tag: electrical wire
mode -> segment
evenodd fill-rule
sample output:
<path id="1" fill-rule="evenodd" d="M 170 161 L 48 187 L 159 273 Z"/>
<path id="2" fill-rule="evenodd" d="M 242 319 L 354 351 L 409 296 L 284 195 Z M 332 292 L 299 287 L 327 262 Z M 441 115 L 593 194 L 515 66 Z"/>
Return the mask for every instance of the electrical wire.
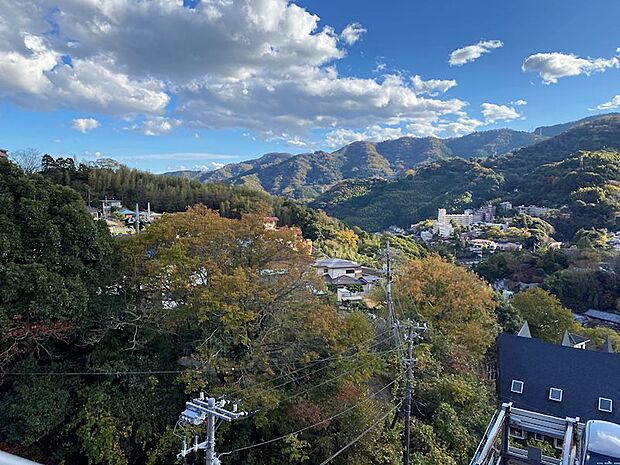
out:
<path id="1" fill-rule="evenodd" d="M 133 375 L 170 375 L 188 373 L 217 373 L 217 370 L 208 368 L 209 369 L 189 370 L 184 370 L 136 371 L 107 371 L 85 372 L 23 372 L 0 372 L 0 376 L 110 376 Z M 342 354 L 337 354 L 332 356 L 310 362 L 309 365 L 305 365 L 297 369 L 290 373 L 284 374 L 272 379 L 257 383 L 257 385 L 267 384 L 281 378 L 288 376 L 326 361 L 337 359 Z M 382 333 L 367 340 L 363 343 L 371 341 L 386 334 L 389 330 Z M 387 338 L 377 342 L 368 348 L 369 350 L 379 345 L 387 340 Z M 342 358 L 351 358 L 360 354 L 358 352 Z M 296 381 L 294 379 L 275 387 L 280 387 L 291 382 Z"/>
<path id="2" fill-rule="evenodd" d="M 190 372 L 198 372 L 202 373 L 211 372 L 216 372 L 216 370 L 210 369 L 204 370 L 178 370 L 156 371 L 110 371 L 88 372 L 4 372 L 0 372 L 0 376 L 90 376 L 88 375 L 97 376 L 109 376 L 132 375 L 154 375 L 156 374 L 161 375 L 178 374 Z"/>
<path id="3" fill-rule="evenodd" d="M 234 453 L 251 449 L 276 442 L 303 432 L 321 425 L 327 422 L 335 419 L 353 410 L 359 406 L 367 402 L 391 386 L 399 380 L 399 378 L 397 378 L 392 381 L 377 391 L 367 396 L 357 403 L 346 409 L 316 423 L 305 427 L 293 432 L 265 441 L 247 446 L 241 447 L 218 455 L 220 456 L 229 455 Z"/>
<path id="4" fill-rule="evenodd" d="M 356 353 L 337 359 L 339 356 L 331 357 L 330 358 L 335 361 L 324 366 L 303 375 L 304 376 L 310 376 L 325 370 L 334 364 L 333 363 L 348 359 L 351 359 L 358 356 L 362 354 L 358 350 Z M 294 377 L 286 381 L 275 386 L 269 388 L 264 392 L 270 392 L 285 386 L 289 384 L 301 380 L 297 377 Z M 309 366 L 300 368 L 290 373 L 286 374 L 286 376 L 290 376 L 303 370 L 311 367 L 316 365 L 316 363 Z M 370 350 L 388 340 L 390 338 L 386 338 L 380 341 L 367 348 Z M 266 380 L 268 381 L 257 384 L 259 386 L 268 382 L 273 382 L 273 380 Z M 382 351 L 376 355 L 383 355 Z"/>
<path id="5" fill-rule="evenodd" d="M 352 446 L 382 422 L 390 415 L 400 407 L 401 402 L 385 414 L 378 419 L 369 427 L 360 434 L 354 439 L 320 464 L 321 465 L 325 465 L 330 462 L 339 455 L 347 449 Z"/>
<path id="6" fill-rule="evenodd" d="M 274 378 L 269 379 L 255 384 L 253 387 L 260 386 L 266 384 L 271 383 L 279 379 L 287 377 L 306 369 L 313 367 L 320 363 L 337 359 L 343 355 L 341 354 L 336 354 L 325 358 L 312 361 L 289 373 L 285 373 Z M 391 331 L 389 329 L 377 335 L 372 337 L 362 342 L 364 343 L 374 341 L 375 338 L 379 338 Z M 372 349 L 377 346 L 386 341 L 389 338 L 385 338 L 371 345 L 368 350 Z M 359 351 L 353 354 L 348 356 L 341 357 L 344 358 L 350 358 L 359 355 Z M 276 386 L 276 388 L 288 384 L 287 382 L 280 385 Z M 349 347 L 345 352 L 349 350 L 354 349 Z M 294 379 L 288 382 L 294 381 Z"/>
<path id="7" fill-rule="evenodd" d="M 325 380 L 318 384 L 311 386 L 304 390 L 298 392 L 279 401 L 283 403 L 299 397 L 317 388 L 342 378 L 349 374 L 351 374 L 356 367 L 326 380 Z M 376 354 L 377 355 L 386 355 L 394 352 L 398 349 L 393 349 Z M 361 364 L 360 366 L 364 366 L 370 362 L 366 362 Z"/>

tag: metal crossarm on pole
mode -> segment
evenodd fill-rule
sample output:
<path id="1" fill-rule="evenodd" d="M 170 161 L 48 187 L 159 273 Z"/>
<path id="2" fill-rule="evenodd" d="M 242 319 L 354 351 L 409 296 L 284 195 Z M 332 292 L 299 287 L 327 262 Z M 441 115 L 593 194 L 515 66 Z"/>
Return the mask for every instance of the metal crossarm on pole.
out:
<path id="1" fill-rule="evenodd" d="M 228 410 L 224 407 L 231 402 L 224 400 L 216 401 L 214 397 L 205 398 L 204 393 L 200 393 L 200 397 L 186 403 L 186 409 L 181 413 L 179 421 L 187 423 L 195 426 L 207 423 L 207 437 L 205 441 L 199 443 L 198 436 L 194 437 L 194 443 L 192 447 L 187 448 L 187 439 L 183 436 L 181 452 L 177 454 L 177 458 L 182 458 L 193 452 L 200 450 L 205 450 L 206 456 L 205 461 L 206 465 L 219 465 L 220 463 L 215 451 L 215 432 L 217 420 L 228 421 L 238 420 L 248 414 L 244 412 L 237 411 L 237 404 L 232 404 L 232 410 Z"/>

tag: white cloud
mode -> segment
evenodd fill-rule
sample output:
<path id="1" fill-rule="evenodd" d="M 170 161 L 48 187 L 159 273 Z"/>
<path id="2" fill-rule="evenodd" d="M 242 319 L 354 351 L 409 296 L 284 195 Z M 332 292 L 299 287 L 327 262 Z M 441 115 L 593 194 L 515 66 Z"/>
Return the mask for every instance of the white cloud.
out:
<path id="1" fill-rule="evenodd" d="M 383 127 L 379 125 L 373 125 L 362 131 L 358 131 L 342 128 L 331 131 L 326 135 L 325 143 L 330 147 L 335 148 L 339 148 L 350 143 L 358 141 L 367 141 L 378 142 L 386 140 L 399 138 L 404 136 L 402 129 L 398 127 Z"/>
<path id="2" fill-rule="evenodd" d="M 445 93 L 450 89 L 458 85 L 457 84 L 456 80 L 443 80 L 433 79 L 425 81 L 418 75 L 416 75 L 411 78 L 414 90 L 420 95 L 427 94 L 431 96 L 435 96 L 441 93 Z"/>
<path id="3" fill-rule="evenodd" d="M 450 54 L 449 63 L 452 66 L 460 66 L 464 64 L 478 59 L 482 54 L 489 53 L 491 50 L 503 47 L 503 42 L 499 40 L 490 40 L 488 41 L 481 41 L 476 44 L 463 47 L 455 50 Z"/>
<path id="4" fill-rule="evenodd" d="M 482 109 L 482 113 L 485 118 L 485 123 L 489 124 L 494 123 L 498 121 L 504 121 L 518 119 L 522 117 L 514 108 L 506 105 L 501 105 L 489 103 L 484 103 L 481 105 Z"/>
<path id="5" fill-rule="evenodd" d="M 528 102 L 526 100 L 522 99 L 518 99 L 518 100 L 510 102 L 512 105 L 521 106 L 527 105 Z"/>
<path id="6" fill-rule="evenodd" d="M 377 61 L 375 68 L 373 69 L 373 73 L 381 73 L 386 70 L 387 64 L 381 61 Z"/>
<path id="7" fill-rule="evenodd" d="M 202 164 L 198 164 L 194 165 L 193 169 L 195 170 L 204 171 L 210 171 L 219 169 L 225 166 L 226 165 L 225 163 L 217 162 L 208 162 L 210 163 Z"/>
<path id="8" fill-rule="evenodd" d="M 318 16 L 287 0 L 216 0 L 199 2 L 194 9 L 184 8 L 181 1 L 157 0 L 142 2 L 123 0 L 106 1 L 56 0 L 0 0 L 0 97 L 25 106 L 44 109 L 67 108 L 117 116 L 126 121 L 128 129 L 154 134 L 167 133 L 182 124 L 192 129 L 242 129 L 262 138 L 286 135 L 284 141 L 300 147 L 315 129 L 357 128 L 435 124 L 450 115 L 457 117 L 467 104 L 463 100 L 432 98 L 452 86 L 451 81 L 438 80 L 412 82 L 397 74 L 368 78 L 339 75 L 335 64 L 347 54 L 346 46 L 360 39 L 365 29 L 357 23 L 348 24 L 340 37 L 331 26 L 320 26 Z"/>
<path id="9" fill-rule="evenodd" d="M 340 35 L 341 39 L 348 45 L 350 46 L 356 43 L 367 30 L 363 28 L 361 24 L 357 23 L 351 23 L 344 28 Z"/>
<path id="10" fill-rule="evenodd" d="M 294 137 L 292 138 L 291 138 L 286 141 L 288 145 L 299 148 L 306 148 L 310 146 L 311 144 L 306 141 L 305 140 L 298 137 Z"/>
<path id="11" fill-rule="evenodd" d="M 605 111 L 608 110 L 612 110 L 620 108 L 620 95 L 616 95 L 609 101 L 601 104 L 596 107 L 596 109 Z"/>
<path id="12" fill-rule="evenodd" d="M 620 64 L 618 58 L 614 57 L 609 59 L 601 58 L 582 58 L 572 54 L 555 53 L 537 53 L 526 58 L 522 66 L 523 72 L 535 72 L 539 74 L 545 84 L 549 84 L 556 83 L 559 78 L 584 74 L 588 76 L 595 72 L 602 72 L 609 68 L 618 68 Z"/>
<path id="13" fill-rule="evenodd" d="M 72 127 L 77 130 L 84 134 L 100 127 L 100 123 L 96 119 L 92 118 L 80 118 L 72 120 Z"/>
<path id="14" fill-rule="evenodd" d="M 181 124 L 180 120 L 173 119 L 166 117 L 150 117 L 132 125 L 125 127 L 125 129 L 140 132 L 148 136 L 155 136 L 167 134 L 177 127 Z"/>
<path id="15" fill-rule="evenodd" d="M 469 117 L 463 112 L 459 112 L 458 118 L 452 120 L 437 118 L 421 118 L 413 121 L 406 125 L 404 129 L 397 126 L 387 126 L 376 124 L 370 126 L 362 130 L 354 130 L 342 128 L 336 129 L 327 133 L 325 140 L 325 144 L 332 148 L 339 148 L 354 141 L 365 141 L 378 142 L 405 137 L 457 137 L 473 132 L 480 126 L 484 125 L 485 123 Z"/>

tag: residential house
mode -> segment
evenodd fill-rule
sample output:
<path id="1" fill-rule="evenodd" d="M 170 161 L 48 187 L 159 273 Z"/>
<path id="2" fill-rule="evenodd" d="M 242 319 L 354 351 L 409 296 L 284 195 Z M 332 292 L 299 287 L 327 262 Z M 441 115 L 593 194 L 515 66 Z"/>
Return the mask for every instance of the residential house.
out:
<path id="1" fill-rule="evenodd" d="M 329 286 L 336 290 L 338 303 L 361 301 L 364 295 L 371 291 L 374 287 L 381 279 L 378 271 L 362 266 L 356 262 L 334 258 L 326 258 L 316 260 L 314 265 L 319 275 L 323 276 Z"/>
<path id="2" fill-rule="evenodd" d="M 421 232 L 420 235 L 421 240 L 427 243 L 431 241 L 433 237 L 433 232 L 432 232 L 428 230 L 425 230 Z"/>
<path id="3" fill-rule="evenodd" d="M 577 417 L 584 423 L 589 420 L 604 420 L 620 424 L 620 354 L 613 353 L 609 340 L 601 351 L 582 350 L 588 340 L 577 335 L 565 334 L 561 345 L 555 344 L 532 338 L 527 327 L 519 335 L 501 334 L 498 338 L 498 359 L 499 367 L 498 387 L 500 403 L 511 402 L 514 407 L 528 410 L 560 418 Z"/>
<path id="4" fill-rule="evenodd" d="M 8 159 L 8 150 L 4 149 L 0 149 L 0 159 Z"/>
<path id="5" fill-rule="evenodd" d="M 594 309 L 589 309 L 583 313 L 587 318 L 592 319 L 614 328 L 620 331 L 620 315 L 614 313 L 606 312 Z"/>
<path id="6" fill-rule="evenodd" d="M 320 275 L 324 276 L 326 275 L 333 280 L 341 276 L 348 276 L 356 278 L 360 278 L 362 275 L 362 266 L 356 262 L 335 258 L 326 258 L 322 259 L 315 260 L 314 266 Z"/>
<path id="7" fill-rule="evenodd" d="M 279 218 L 274 216 L 270 216 L 272 217 L 264 217 L 263 219 L 263 223 L 266 230 L 275 230 L 277 229 L 277 225 L 279 221 Z"/>
<path id="8" fill-rule="evenodd" d="M 508 251 L 512 251 L 521 250 L 523 246 L 521 245 L 523 244 L 519 244 L 512 242 L 496 242 L 496 249 L 503 252 Z"/>
<path id="9" fill-rule="evenodd" d="M 497 245 L 494 241 L 486 239 L 472 239 L 468 241 L 468 247 L 470 251 L 479 254 L 481 254 L 486 251 L 492 253 L 496 252 Z"/>
<path id="10" fill-rule="evenodd" d="M 100 210 L 96 208 L 90 206 L 86 206 L 86 208 L 89 213 L 93 219 L 98 220 L 102 217 Z"/>

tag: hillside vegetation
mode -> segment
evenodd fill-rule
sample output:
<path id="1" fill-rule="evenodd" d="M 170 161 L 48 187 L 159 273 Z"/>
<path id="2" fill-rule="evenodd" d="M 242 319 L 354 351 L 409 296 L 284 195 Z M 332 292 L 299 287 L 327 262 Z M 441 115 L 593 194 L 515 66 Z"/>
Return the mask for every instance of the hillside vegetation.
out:
<path id="1" fill-rule="evenodd" d="M 568 206 L 572 217 L 557 226 L 569 238 L 581 227 L 607 228 L 617 230 L 620 213 L 620 115 L 608 115 L 579 125 L 555 137 L 505 155 L 481 161 L 450 159 L 424 165 L 403 178 L 389 181 L 365 180 L 340 183 L 311 204 L 350 224 L 371 230 L 380 230 L 392 225 L 406 226 L 436 215 L 436 208 L 455 210 L 479 206 L 488 201 L 508 200 L 516 204 L 533 204 L 554 207 Z"/>

